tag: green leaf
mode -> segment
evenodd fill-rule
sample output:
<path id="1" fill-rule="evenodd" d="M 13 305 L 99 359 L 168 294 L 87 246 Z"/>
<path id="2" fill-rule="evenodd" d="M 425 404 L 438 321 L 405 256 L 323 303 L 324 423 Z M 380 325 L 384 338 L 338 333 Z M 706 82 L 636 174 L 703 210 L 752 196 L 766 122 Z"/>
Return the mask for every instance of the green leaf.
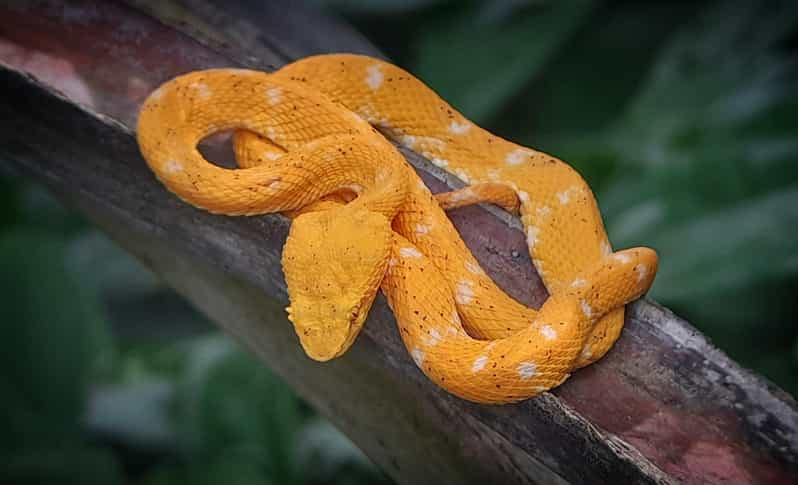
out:
<path id="1" fill-rule="evenodd" d="M 358 448 L 340 431 L 329 422 L 319 418 L 308 421 L 302 428 L 296 451 L 297 460 L 301 469 L 306 470 L 306 478 L 313 482 L 323 482 L 325 477 L 338 476 L 352 468 L 370 472 L 376 479 L 378 471 L 362 451 Z"/>
<path id="2" fill-rule="evenodd" d="M 80 234 L 86 227 L 86 220 L 77 213 L 68 209 L 52 194 L 40 185 L 19 181 L 16 192 L 17 225 L 35 228 L 40 231 L 45 230 L 54 235 L 68 237 Z"/>
<path id="3" fill-rule="evenodd" d="M 798 23 L 798 4 L 786 3 L 775 7 L 762 5 L 753 2 L 727 1 L 706 9 L 668 44 L 652 70 L 644 86 L 617 126 L 613 137 L 618 151 L 628 163 L 650 167 L 685 163 L 693 146 L 700 146 L 711 136 L 736 148 L 748 147 L 763 135 L 751 129 L 755 125 L 776 121 L 772 115 L 786 104 L 793 116 L 783 116 L 778 130 L 783 134 L 794 133 L 798 122 L 796 118 L 796 70 L 785 54 L 776 49 L 779 43 L 785 41 Z"/>
<path id="4" fill-rule="evenodd" d="M 19 185 L 17 180 L 11 178 L 0 172 L 0 232 L 13 225 L 18 222 L 19 217 L 18 196 L 18 189 Z"/>
<path id="5" fill-rule="evenodd" d="M 604 131 L 623 112 L 634 97 L 655 59 L 651 54 L 658 52 L 673 32 L 696 12 L 698 6 L 688 3 L 613 2 L 599 4 L 587 22 L 576 31 L 545 66 L 545 72 L 523 88 L 523 92 L 497 116 L 491 120 L 491 129 L 522 144 L 550 152 L 576 165 L 596 189 L 600 188 L 603 178 L 610 174 L 615 162 L 614 157 L 604 157 L 595 153 L 581 154 L 582 148 L 606 145 L 607 141 Z"/>
<path id="6" fill-rule="evenodd" d="M 657 277 L 655 296 L 665 301 L 699 301 L 709 295 L 745 288 L 752 288 L 769 279 L 782 280 L 798 273 L 798 194 L 798 183 L 790 188 L 747 200 L 733 207 L 707 213 L 664 228 L 655 238 L 647 237 L 648 242 L 661 252 L 662 264 Z"/>
<path id="7" fill-rule="evenodd" d="M 267 485 L 279 483 L 289 485 L 295 482 L 289 481 L 275 481 L 264 475 L 263 471 L 256 461 L 239 456 L 223 455 L 185 465 L 162 466 L 148 476 L 142 485 L 179 485 L 187 483 L 201 485 Z"/>
<path id="8" fill-rule="evenodd" d="M 96 297 L 85 289 L 65 268 L 65 246 L 60 239 L 47 234 L 28 231 L 14 231 L 0 235 L 0 291 L 10 304 L 0 305 L 0 341 L 5 345 L 0 355 L 2 383 L 10 392 L 6 393 L 2 426 L 6 431 L 3 446 L 16 450 L 51 446 L 56 443 L 74 440 L 79 434 L 79 421 L 84 409 L 84 403 L 91 373 L 103 352 L 110 352 L 104 319 Z"/>
<path id="9" fill-rule="evenodd" d="M 494 114 L 522 89 L 525 84 L 541 73 L 546 63 L 569 36 L 583 21 L 592 8 L 593 2 L 589 0 L 572 0 L 567 2 L 538 3 L 519 12 L 510 9 L 497 13 L 490 12 L 497 7 L 492 2 L 464 8 L 457 13 L 433 18 L 427 27 L 419 32 L 414 73 L 436 90 L 452 105 L 478 124 Z"/>
<path id="10" fill-rule="evenodd" d="M 127 447 L 141 449 L 166 449 L 174 447 L 176 441 L 175 428 L 170 415 L 170 406 L 174 400 L 174 384 L 164 379 L 152 378 L 148 381 L 136 382 L 131 384 L 97 385 L 92 390 L 89 407 L 85 421 L 86 427 L 92 435 L 103 437 L 114 443 L 124 443 Z"/>
<path id="11" fill-rule="evenodd" d="M 36 484 L 87 485 L 107 485 L 122 484 L 122 471 L 111 451 L 79 445 L 70 446 L 54 446 L 25 450 L 19 450 L 3 458 L 3 470 L 0 476 L 4 483 L 12 483 L 17 485 Z"/>
<path id="12" fill-rule="evenodd" d="M 229 340 L 217 337 L 200 341 L 190 356 L 191 360 L 183 387 L 182 413 L 183 419 L 182 427 L 192 438 L 194 452 L 209 455 L 236 453 L 255 459 L 268 471 L 268 476 L 285 481 L 298 475 L 292 452 L 296 435 L 303 420 L 299 400 L 287 386 L 265 369 L 251 356 L 238 349 Z"/>
<path id="13" fill-rule="evenodd" d="M 109 318 L 112 322 L 117 338 L 128 344 L 157 342 L 167 340 L 177 341 L 207 333 L 213 328 L 209 320 L 191 306 L 187 301 L 166 285 L 151 271 L 98 230 L 87 230 L 71 240 L 68 249 L 68 268 L 81 276 L 81 283 L 98 293 L 108 309 Z"/>

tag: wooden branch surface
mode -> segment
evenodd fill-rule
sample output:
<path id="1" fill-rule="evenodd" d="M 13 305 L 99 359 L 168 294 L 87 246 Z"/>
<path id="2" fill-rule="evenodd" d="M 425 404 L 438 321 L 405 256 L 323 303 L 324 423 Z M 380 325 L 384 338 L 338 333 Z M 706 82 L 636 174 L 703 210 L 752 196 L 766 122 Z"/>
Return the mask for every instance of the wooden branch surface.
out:
<path id="1" fill-rule="evenodd" d="M 92 220 L 247 347 L 350 436 L 382 468 L 400 483 L 792 483 L 798 482 L 798 411 L 792 398 L 730 360 L 687 323 L 650 300 L 630 305 L 623 336 L 602 361 L 578 372 L 556 391 L 513 406 L 479 406 L 459 400 L 436 388 L 414 366 L 402 344 L 383 298 L 376 303 L 363 334 L 345 357 L 321 366 L 305 357 L 282 310 L 287 298 L 279 262 L 288 224 L 281 216 L 238 218 L 214 216 L 188 206 L 166 192 L 141 160 L 133 134 L 138 106 L 157 84 L 192 69 L 235 65 L 271 70 L 295 58 L 317 53 L 343 51 L 380 55 L 365 39 L 339 22 L 294 2 L 232 1 L 221 7 L 205 0 L 133 1 L 128 4 L 89 1 L 31 3 L 21 0 L 0 5 L 0 75 L 2 82 L 0 160 L 15 171 L 42 183 Z M 518 223 L 490 208 L 468 208 L 451 214 L 467 243 L 497 283 L 521 301 L 538 307 L 547 295 L 531 267 Z M 408 157 L 435 192 L 457 183 L 412 153 Z"/>

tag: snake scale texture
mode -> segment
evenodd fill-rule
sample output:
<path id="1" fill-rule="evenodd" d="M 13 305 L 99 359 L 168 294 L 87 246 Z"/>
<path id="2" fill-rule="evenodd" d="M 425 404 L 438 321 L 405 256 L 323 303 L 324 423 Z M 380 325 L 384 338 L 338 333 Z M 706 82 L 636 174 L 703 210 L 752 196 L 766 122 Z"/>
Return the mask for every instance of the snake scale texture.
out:
<path id="1" fill-rule="evenodd" d="M 293 219 L 283 253 L 283 266 L 290 299 L 289 317 L 307 355 L 322 362 L 338 356 L 351 347 L 380 288 L 396 317 L 402 339 L 416 364 L 434 383 L 462 398 L 481 403 L 508 403 L 529 398 L 562 383 L 572 371 L 602 358 L 617 339 L 624 323 L 624 305 L 644 294 L 652 284 L 658 262 L 655 251 L 644 247 L 612 252 L 593 193 L 575 169 L 550 155 L 509 142 L 473 124 L 408 72 L 383 61 L 350 53 L 307 57 L 271 73 L 237 69 L 216 69 L 189 73 L 168 81 L 149 96 L 139 113 L 138 140 L 142 154 L 159 180 L 172 192 L 193 206 L 218 214 L 247 215 L 281 212 Z M 520 213 L 531 257 L 550 295 L 539 310 L 525 307 L 497 287 L 468 249 L 445 213 L 445 209 L 489 201 Z M 390 141 L 414 150 L 470 185 L 434 197 Z M 233 130 L 238 169 L 227 169 L 208 162 L 197 149 L 198 142 L 215 132 Z"/>

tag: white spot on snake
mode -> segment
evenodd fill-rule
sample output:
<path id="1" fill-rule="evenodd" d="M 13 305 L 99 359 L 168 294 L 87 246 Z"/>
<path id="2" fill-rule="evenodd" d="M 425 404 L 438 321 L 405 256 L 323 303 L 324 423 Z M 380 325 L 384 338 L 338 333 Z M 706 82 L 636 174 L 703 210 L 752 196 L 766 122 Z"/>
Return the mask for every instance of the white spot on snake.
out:
<path id="1" fill-rule="evenodd" d="M 618 253 L 613 255 L 613 259 L 623 264 L 627 264 L 631 262 L 631 258 L 628 254 Z"/>
<path id="2" fill-rule="evenodd" d="M 545 206 L 541 206 L 536 209 L 536 213 L 537 215 L 540 220 L 544 220 L 551 212 L 551 210 L 549 206 L 543 205 Z"/>
<path id="3" fill-rule="evenodd" d="M 379 121 L 379 117 L 374 108 L 371 104 L 367 104 L 359 107 L 356 111 L 358 115 L 369 123 L 375 124 Z"/>
<path id="4" fill-rule="evenodd" d="M 204 100 L 208 99 L 212 95 L 212 91 L 207 84 L 196 82 L 190 84 L 190 87 L 194 89 L 197 93 L 197 95 L 200 99 Z"/>
<path id="5" fill-rule="evenodd" d="M 277 130 L 273 127 L 268 127 L 266 128 L 266 132 L 267 138 L 268 138 L 273 141 L 275 141 L 279 136 L 276 131 Z"/>
<path id="6" fill-rule="evenodd" d="M 575 279 L 574 279 L 570 286 L 573 288 L 579 288 L 583 287 L 587 285 L 587 281 L 583 278 L 579 277 Z"/>
<path id="7" fill-rule="evenodd" d="M 274 106 L 278 104 L 282 101 L 282 94 L 283 96 L 282 88 L 278 87 L 273 87 L 266 90 L 266 94 L 270 105 Z"/>
<path id="8" fill-rule="evenodd" d="M 522 362 L 518 365 L 517 370 L 519 377 L 523 380 L 528 380 L 536 375 L 537 367 L 535 363 L 529 362 Z"/>
<path id="9" fill-rule="evenodd" d="M 469 198 L 473 198 L 475 195 L 472 189 L 469 187 L 460 190 L 451 192 L 450 201 L 456 203 L 465 200 Z"/>
<path id="10" fill-rule="evenodd" d="M 472 274 L 479 275 L 483 274 L 483 271 L 479 265 L 473 262 L 469 261 L 465 261 L 464 265 L 465 265 L 466 269 L 472 273 Z"/>
<path id="11" fill-rule="evenodd" d="M 438 167 L 442 168 L 448 166 L 449 164 L 448 160 L 443 159 L 435 157 L 431 158 L 430 162 Z"/>
<path id="12" fill-rule="evenodd" d="M 545 279 L 547 274 L 547 271 L 545 270 L 543 261 L 541 259 L 533 257 L 532 259 L 533 265 L 540 278 Z"/>
<path id="13" fill-rule="evenodd" d="M 268 151 L 264 153 L 264 157 L 268 160 L 273 161 L 280 159 L 283 155 L 282 154 L 277 152 Z"/>
<path id="14" fill-rule="evenodd" d="M 160 100 L 164 93 L 165 93 L 165 89 L 162 88 L 164 87 L 160 87 L 154 91 L 150 94 L 149 99 L 152 100 L 156 101 Z"/>
<path id="15" fill-rule="evenodd" d="M 422 364 L 424 360 L 425 355 L 423 351 L 420 349 L 416 347 L 411 352 L 412 359 L 413 359 L 417 366 L 421 367 Z"/>
<path id="16" fill-rule="evenodd" d="M 527 243 L 529 248 L 533 248 L 537 243 L 538 238 L 540 230 L 535 226 L 529 226 L 527 229 Z"/>
<path id="17" fill-rule="evenodd" d="M 470 183 L 470 178 L 468 173 L 463 169 L 455 169 L 454 172 L 457 177 L 465 183 Z"/>
<path id="18" fill-rule="evenodd" d="M 358 194 L 362 193 L 365 189 L 362 185 L 354 183 L 350 184 L 341 185 L 340 188 L 343 188 L 348 189 L 353 192 L 357 194 Z"/>
<path id="19" fill-rule="evenodd" d="M 164 165 L 163 170 L 167 173 L 171 174 L 180 172 L 184 169 L 182 163 L 176 160 L 168 160 Z"/>
<path id="20" fill-rule="evenodd" d="M 424 137 L 420 136 L 415 138 L 416 142 L 417 142 L 420 149 L 427 151 L 431 150 L 434 151 L 441 152 L 445 149 L 446 145 L 444 141 L 434 137 Z M 435 155 L 428 155 L 422 151 L 422 155 L 428 158 L 433 158 L 431 157 Z"/>
<path id="21" fill-rule="evenodd" d="M 434 329 L 431 329 L 429 334 L 424 343 L 428 346 L 434 346 L 438 344 L 442 338 L 441 334 L 437 331 L 439 330 L 432 328 Z"/>
<path id="22" fill-rule="evenodd" d="M 612 249 L 608 241 L 602 241 L 601 244 L 601 251 L 604 256 L 608 256 L 612 253 Z"/>
<path id="23" fill-rule="evenodd" d="M 471 126 L 467 121 L 460 123 L 454 120 L 450 122 L 448 129 L 450 133 L 458 135 L 462 135 L 467 133 L 470 130 Z"/>
<path id="24" fill-rule="evenodd" d="M 386 131 L 390 132 L 394 130 L 394 129 L 390 123 L 387 118 L 383 118 L 375 121 L 374 124 L 379 130 Z"/>
<path id="25" fill-rule="evenodd" d="M 413 247 L 401 247 L 400 250 L 400 255 L 405 258 L 422 258 L 422 253 L 417 249 Z"/>
<path id="26" fill-rule="evenodd" d="M 566 205 L 570 202 L 571 198 L 571 194 L 575 189 L 578 190 L 578 187 L 570 187 L 556 194 L 559 200 L 561 205 Z"/>
<path id="27" fill-rule="evenodd" d="M 271 189 L 276 190 L 280 188 L 281 188 L 282 184 L 280 180 L 275 180 L 270 183 L 269 182 L 268 188 Z"/>
<path id="28" fill-rule="evenodd" d="M 476 373 L 482 370 L 486 365 L 488 361 L 488 356 L 482 355 L 484 356 L 477 357 L 474 361 L 471 369 L 472 373 Z"/>
<path id="29" fill-rule="evenodd" d="M 327 151 L 322 151 L 322 159 L 326 162 L 330 162 L 334 160 L 338 157 L 338 155 L 335 151 L 329 150 Z"/>
<path id="30" fill-rule="evenodd" d="M 549 341 L 553 340 L 557 338 L 557 333 L 555 329 L 550 325 L 545 325 L 540 328 L 540 332 L 543 337 L 547 340 Z"/>
<path id="31" fill-rule="evenodd" d="M 460 326 L 462 323 L 460 316 L 456 309 L 454 309 L 452 313 L 451 321 L 457 325 Z"/>
<path id="32" fill-rule="evenodd" d="M 418 179 L 417 184 L 418 188 L 423 190 L 428 191 L 428 187 L 426 185 L 423 181 L 423 180 Z"/>
<path id="33" fill-rule="evenodd" d="M 593 310 L 590 306 L 586 300 L 582 299 L 581 301 L 580 299 L 580 305 L 583 313 L 587 318 L 591 318 L 593 314 Z"/>
<path id="34" fill-rule="evenodd" d="M 398 260 L 394 257 L 391 257 L 388 262 L 388 266 L 390 267 L 394 267 L 398 264 Z"/>
<path id="35" fill-rule="evenodd" d="M 647 276 L 648 272 L 648 267 L 644 264 L 640 264 L 635 267 L 635 271 L 637 274 L 637 281 L 640 282 Z"/>
<path id="36" fill-rule="evenodd" d="M 474 296 L 473 283 L 472 281 L 463 279 L 459 281 L 458 286 L 457 284 L 456 299 L 457 303 L 462 304 L 467 304 L 472 301 Z"/>
<path id="37" fill-rule="evenodd" d="M 519 191 L 518 193 L 517 191 L 518 200 L 519 198 L 520 202 L 525 204 L 529 202 L 530 201 L 530 197 L 528 193 L 524 191 Z"/>
<path id="38" fill-rule="evenodd" d="M 379 170 L 376 174 L 374 180 L 376 184 L 382 184 L 386 182 L 390 177 L 389 171 L 385 170 Z"/>
<path id="39" fill-rule="evenodd" d="M 411 135 L 403 135 L 400 140 L 400 143 L 405 147 L 410 149 L 414 148 L 414 147 L 416 143 L 416 137 Z"/>
<path id="40" fill-rule="evenodd" d="M 259 71 L 255 71 L 250 69 L 240 68 L 225 68 L 224 71 L 231 76 L 228 77 L 234 78 L 236 76 L 249 76 L 262 75 L 263 73 Z"/>
<path id="41" fill-rule="evenodd" d="M 350 112 L 351 116 L 352 119 L 356 122 L 360 124 L 368 123 L 365 120 L 355 112 Z"/>
<path id="42" fill-rule="evenodd" d="M 592 349 L 588 346 L 590 345 L 585 345 L 580 354 L 581 359 L 589 359 L 593 354 Z"/>
<path id="43" fill-rule="evenodd" d="M 419 235 L 425 235 L 429 233 L 432 227 L 428 224 L 417 224 L 415 228 L 415 233 Z"/>
<path id="44" fill-rule="evenodd" d="M 381 65 L 377 64 L 368 67 L 367 70 L 366 83 L 373 91 L 379 88 L 383 82 L 384 76 L 381 70 Z"/>
<path id="45" fill-rule="evenodd" d="M 521 164 L 531 156 L 533 152 L 527 149 L 519 148 L 512 151 L 507 154 L 505 160 L 507 164 L 512 166 Z"/>
<path id="46" fill-rule="evenodd" d="M 498 169 L 490 169 L 487 171 L 487 175 L 490 180 L 495 181 L 499 180 L 501 177 L 501 171 Z"/>

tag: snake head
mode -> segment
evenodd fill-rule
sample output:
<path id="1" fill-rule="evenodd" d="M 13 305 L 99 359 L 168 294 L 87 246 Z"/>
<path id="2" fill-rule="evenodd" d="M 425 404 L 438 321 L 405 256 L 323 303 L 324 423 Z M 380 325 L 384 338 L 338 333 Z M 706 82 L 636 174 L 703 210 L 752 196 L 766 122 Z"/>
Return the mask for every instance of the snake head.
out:
<path id="1" fill-rule="evenodd" d="M 382 215 L 357 206 L 348 205 L 335 209 L 302 214 L 294 219 L 283 252 L 282 262 L 291 304 L 286 310 L 307 356 L 319 361 L 327 361 L 344 353 L 352 344 L 363 325 L 387 268 L 392 240 L 392 231 L 388 219 Z"/>

